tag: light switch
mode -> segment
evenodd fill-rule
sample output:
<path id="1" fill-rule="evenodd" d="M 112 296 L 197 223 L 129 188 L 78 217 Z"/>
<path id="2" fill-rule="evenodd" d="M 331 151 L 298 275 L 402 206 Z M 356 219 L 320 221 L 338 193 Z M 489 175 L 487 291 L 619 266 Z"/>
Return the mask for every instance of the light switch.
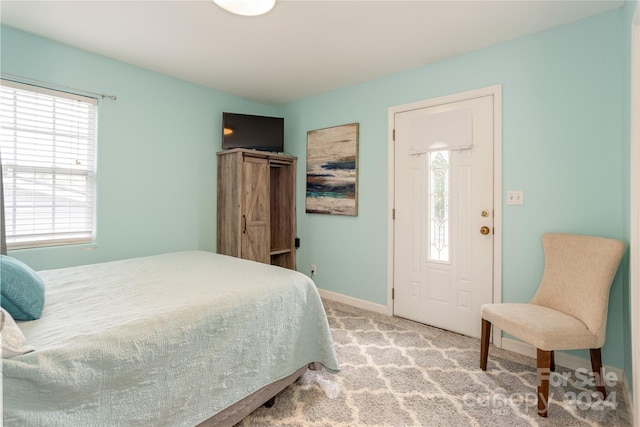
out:
<path id="1" fill-rule="evenodd" d="M 510 191 L 507 191 L 507 205 L 523 205 L 524 203 L 524 198 L 523 191 L 521 190 L 514 190 Z"/>

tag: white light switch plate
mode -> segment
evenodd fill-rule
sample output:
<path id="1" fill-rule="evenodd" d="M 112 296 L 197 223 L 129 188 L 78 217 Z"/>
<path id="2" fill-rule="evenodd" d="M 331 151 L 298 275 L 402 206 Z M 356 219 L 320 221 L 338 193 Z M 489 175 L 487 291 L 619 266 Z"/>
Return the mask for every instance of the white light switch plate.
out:
<path id="1" fill-rule="evenodd" d="M 523 191 L 519 190 L 514 190 L 510 191 L 507 191 L 507 205 L 523 205 L 524 203 L 524 198 Z"/>

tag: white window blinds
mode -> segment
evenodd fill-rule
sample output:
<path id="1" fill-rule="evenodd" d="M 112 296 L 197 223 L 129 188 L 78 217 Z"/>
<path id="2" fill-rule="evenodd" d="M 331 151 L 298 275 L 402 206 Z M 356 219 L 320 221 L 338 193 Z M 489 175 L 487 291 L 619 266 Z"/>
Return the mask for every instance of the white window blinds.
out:
<path id="1" fill-rule="evenodd" d="M 91 242 L 93 238 L 94 216 L 94 185 L 96 118 L 97 100 L 90 98 L 18 83 L 2 80 L 0 88 L 0 152 L 3 172 L 7 245 L 9 249 Z"/>

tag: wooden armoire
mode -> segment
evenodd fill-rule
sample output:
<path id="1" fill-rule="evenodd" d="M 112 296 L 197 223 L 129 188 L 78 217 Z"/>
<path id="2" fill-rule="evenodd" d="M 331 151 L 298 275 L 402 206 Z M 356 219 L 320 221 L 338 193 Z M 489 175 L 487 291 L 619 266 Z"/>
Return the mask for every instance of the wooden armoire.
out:
<path id="1" fill-rule="evenodd" d="M 292 269 L 296 269 L 295 254 L 296 220 L 295 194 L 296 157 L 285 155 L 245 149 L 230 149 L 218 153 L 217 236 L 217 253 L 234 256 Z"/>

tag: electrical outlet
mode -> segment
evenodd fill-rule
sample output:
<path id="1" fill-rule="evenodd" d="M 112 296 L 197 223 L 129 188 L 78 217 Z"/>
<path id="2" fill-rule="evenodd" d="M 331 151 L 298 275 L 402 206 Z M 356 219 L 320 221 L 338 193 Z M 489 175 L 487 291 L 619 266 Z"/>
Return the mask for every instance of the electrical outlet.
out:
<path id="1" fill-rule="evenodd" d="M 317 270 L 317 266 L 314 264 L 312 264 L 311 267 L 311 276 L 314 276 L 316 274 Z"/>

